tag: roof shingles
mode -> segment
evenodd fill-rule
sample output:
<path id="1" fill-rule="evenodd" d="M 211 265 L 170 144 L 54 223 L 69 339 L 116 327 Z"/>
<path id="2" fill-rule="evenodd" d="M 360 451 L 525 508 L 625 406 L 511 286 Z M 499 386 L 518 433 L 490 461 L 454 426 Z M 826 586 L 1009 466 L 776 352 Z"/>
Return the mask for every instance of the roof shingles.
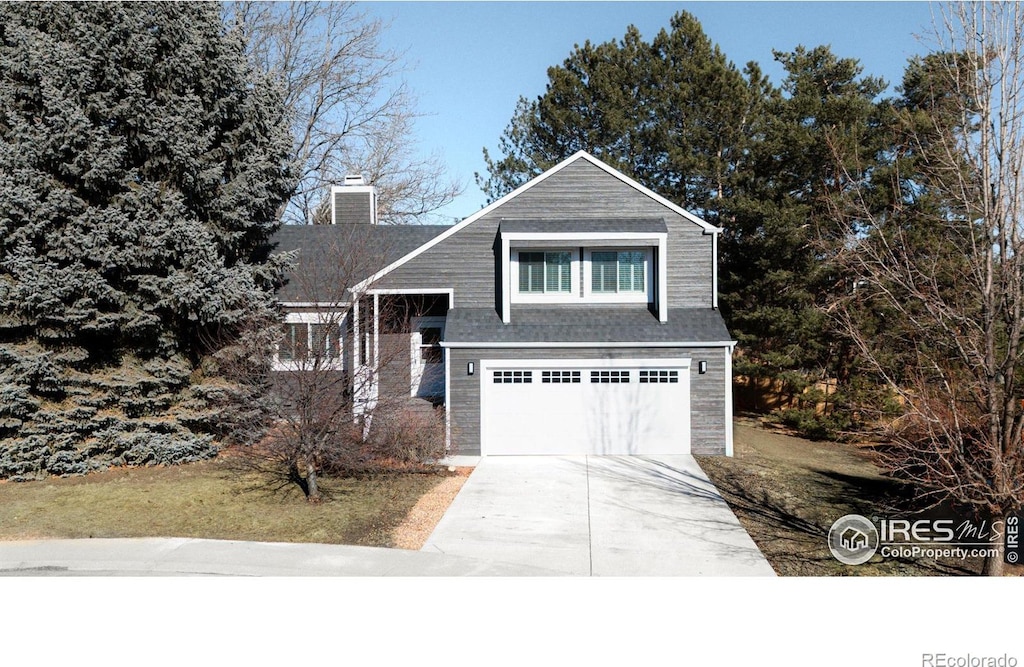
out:
<path id="1" fill-rule="evenodd" d="M 563 306 L 519 308 L 513 310 L 510 324 L 504 324 L 493 308 L 456 308 L 449 311 L 444 334 L 445 343 L 640 343 L 720 343 L 732 340 L 718 310 L 707 308 L 670 308 L 668 322 L 662 323 L 645 307 Z"/>
<path id="2" fill-rule="evenodd" d="M 346 289 L 411 252 L 448 229 L 448 226 L 424 225 L 396 225 L 341 224 L 337 225 L 284 225 L 270 241 L 276 245 L 274 254 L 298 250 L 297 262 L 288 277 L 288 282 L 278 291 L 278 299 L 283 302 L 335 302 L 347 299 Z"/>

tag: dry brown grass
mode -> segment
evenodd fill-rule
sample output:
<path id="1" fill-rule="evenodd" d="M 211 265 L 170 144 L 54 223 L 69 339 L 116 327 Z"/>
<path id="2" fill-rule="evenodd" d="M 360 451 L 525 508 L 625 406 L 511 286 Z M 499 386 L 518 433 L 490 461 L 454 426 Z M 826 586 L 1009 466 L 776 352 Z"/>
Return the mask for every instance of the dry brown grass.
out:
<path id="1" fill-rule="evenodd" d="M 981 562 L 883 559 L 879 554 L 862 566 L 845 566 L 833 558 L 827 547 L 827 534 L 832 522 L 846 514 L 855 513 L 870 517 L 896 516 L 899 507 L 906 508 L 911 489 L 882 475 L 874 463 L 870 451 L 855 444 L 811 441 L 764 429 L 752 420 L 738 420 L 735 429 L 735 457 L 697 457 L 700 464 L 778 574 L 801 576 L 862 575 L 916 575 L 969 574 L 980 572 Z M 1017 573 L 1024 568 L 1008 568 L 1008 572 Z"/>
<path id="2" fill-rule="evenodd" d="M 309 505 L 297 487 L 274 494 L 249 490 L 253 485 L 228 473 L 221 462 L 213 461 L 170 467 L 122 468 L 80 477 L 54 478 L 33 482 L 0 484 L 0 540 L 53 538 L 178 537 L 284 542 L 309 542 L 394 547 L 394 532 L 421 498 L 449 477 L 441 474 L 405 474 L 377 475 L 360 479 L 326 479 L 323 484 L 326 495 L 324 503 Z"/>

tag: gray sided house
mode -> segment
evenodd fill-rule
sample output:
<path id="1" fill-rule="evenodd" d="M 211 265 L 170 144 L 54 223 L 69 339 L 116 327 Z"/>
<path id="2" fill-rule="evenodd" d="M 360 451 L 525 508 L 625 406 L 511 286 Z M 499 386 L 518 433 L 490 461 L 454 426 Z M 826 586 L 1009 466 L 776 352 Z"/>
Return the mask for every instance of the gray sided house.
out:
<path id="1" fill-rule="evenodd" d="M 349 375 L 360 405 L 372 405 L 386 397 L 443 409 L 452 450 L 469 455 L 536 454 L 732 454 L 731 362 L 734 345 L 717 308 L 717 243 L 719 230 L 581 151 L 454 227 L 377 226 L 372 187 L 357 181 L 332 189 L 333 225 L 286 227 L 279 233 L 279 250 L 299 249 L 299 266 L 280 294 L 289 322 L 276 364 L 283 371 L 308 349 L 328 350 L 339 371 Z M 344 321 L 324 335 L 324 313 L 345 311 Z"/>

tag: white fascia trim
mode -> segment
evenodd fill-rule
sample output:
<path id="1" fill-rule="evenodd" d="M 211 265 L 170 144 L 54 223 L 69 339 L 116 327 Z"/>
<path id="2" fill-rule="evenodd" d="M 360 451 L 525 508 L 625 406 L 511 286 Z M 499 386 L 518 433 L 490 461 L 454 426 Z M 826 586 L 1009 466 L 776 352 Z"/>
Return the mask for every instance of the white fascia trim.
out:
<path id="1" fill-rule="evenodd" d="M 343 366 L 342 362 L 321 362 L 318 366 L 309 362 L 293 361 L 281 361 L 277 359 L 275 354 L 275 358 L 272 362 L 271 367 L 272 372 L 305 372 L 328 371 L 343 371 Z"/>
<path id="2" fill-rule="evenodd" d="M 529 369 L 540 368 L 550 369 L 569 368 L 595 368 L 640 367 L 659 368 L 672 367 L 686 369 L 691 369 L 692 359 L 687 357 L 675 358 L 629 358 L 605 359 L 481 359 L 479 363 L 482 374 L 489 370 L 512 368 L 525 368 Z"/>
<path id="3" fill-rule="evenodd" d="M 285 313 L 284 318 L 285 323 L 302 323 L 325 324 L 340 324 L 345 320 L 347 313 L 343 311 L 318 311 L 316 312 L 289 312 Z"/>
<path id="4" fill-rule="evenodd" d="M 713 259 L 712 272 L 713 282 L 712 307 L 717 310 L 718 308 L 718 236 L 716 233 L 712 239 L 712 247 Z"/>
<path id="5" fill-rule="evenodd" d="M 442 294 L 448 296 L 449 308 L 454 308 L 454 289 L 450 288 L 383 288 L 379 289 L 371 289 L 366 292 L 369 295 L 406 295 L 429 294 Z"/>
<path id="6" fill-rule="evenodd" d="M 353 291 L 358 291 L 375 282 L 385 275 L 455 234 L 482 217 L 490 213 L 510 200 L 536 186 L 578 160 L 583 159 L 591 163 L 630 186 L 698 225 L 707 233 L 717 234 L 722 232 L 721 228 L 713 226 L 608 166 L 585 151 L 580 151 L 468 217 L 431 240 L 368 277 L 353 287 Z"/>
<path id="7" fill-rule="evenodd" d="M 506 233 L 502 232 L 502 237 L 514 241 L 573 241 L 575 247 L 579 247 L 578 241 L 607 240 L 658 241 L 667 239 L 667 232 L 607 232 L 603 233 L 595 232 L 578 233 L 568 232 L 537 232 L 533 233 L 521 232 Z"/>
<path id="8" fill-rule="evenodd" d="M 451 366 L 451 356 L 448 350 L 443 350 L 445 382 L 444 393 L 444 410 L 445 432 L 445 451 L 451 453 L 451 421 L 450 416 Z"/>
<path id="9" fill-rule="evenodd" d="M 346 301 L 342 302 L 336 301 L 311 301 L 309 302 L 278 302 L 280 306 L 287 308 L 317 308 L 335 310 L 346 308 L 352 304 Z"/>
<path id="10" fill-rule="evenodd" d="M 668 256 L 667 249 L 667 238 L 659 239 L 657 263 L 658 278 L 657 289 L 655 296 L 657 307 L 659 321 L 666 324 L 668 320 L 669 305 L 667 271 Z"/>
<path id="11" fill-rule="evenodd" d="M 725 360 L 725 436 L 726 440 L 725 445 L 725 455 L 731 457 L 734 453 L 734 435 L 733 412 L 732 359 L 734 347 L 732 346 L 724 350 Z"/>
<path id="12" fill-rule="evenodd" d="M 379 323 L 380 313 L 379 294 L 374 294 L 372 302 L 373 304 L 373 322 L 372 329 L 373 351 L 373 367 L 375 374 L 379 373 L 380 363 L 379 352 L 380 348 L 379 339 Z"/>
<path id="13" fill-rule="evenodd" d="M 361 362 L 360 319 L 360 314 L 359 301 L 354 302 L 352 318 L 353 328 L 352 348 L 353 350 L 353 367 L 357 373 L 361 370 L 363 366 Z"/>
<path id="14" fill-rule="evenodd" d="M 458 349 L 480 349 L 484 348 L 505 349 L 577 348 L 699 348 L 703 347 L 712 348 L 717 347 L 730 348 L 735 345 L 736 341 L 693 342 L 689 341 L 667 342 L 524 342 L 520 343 L 502 342 L 448 342 L 442 341 L 441 346 L 445 348 Z"/>

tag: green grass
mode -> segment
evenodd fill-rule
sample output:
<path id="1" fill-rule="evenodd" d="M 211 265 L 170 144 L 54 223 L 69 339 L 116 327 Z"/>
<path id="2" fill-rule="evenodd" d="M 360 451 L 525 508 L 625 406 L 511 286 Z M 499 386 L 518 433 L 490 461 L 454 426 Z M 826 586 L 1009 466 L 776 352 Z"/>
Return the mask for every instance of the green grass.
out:
<path id="1" fill-rule="evenodd" d="M 276 494 L 251 490 L 253 479 L 240 479 L 228 471 L 221 462 L 213 461 L 179 466 L 117 469 L 81 477 L 57 478 L 25 483 L 0 482 L 0 540 L 59 538 L 181 537 L 282 542 L 308 542 L 378 546 L 391 546 L 390 534 L 422 495 L 439 482 L 440 476 L 429 474 L 398 474 L 346 480 L 324 479 L 321 485 L 327 497 L 321 504 L 309 505 L 296 487 Z"/>

